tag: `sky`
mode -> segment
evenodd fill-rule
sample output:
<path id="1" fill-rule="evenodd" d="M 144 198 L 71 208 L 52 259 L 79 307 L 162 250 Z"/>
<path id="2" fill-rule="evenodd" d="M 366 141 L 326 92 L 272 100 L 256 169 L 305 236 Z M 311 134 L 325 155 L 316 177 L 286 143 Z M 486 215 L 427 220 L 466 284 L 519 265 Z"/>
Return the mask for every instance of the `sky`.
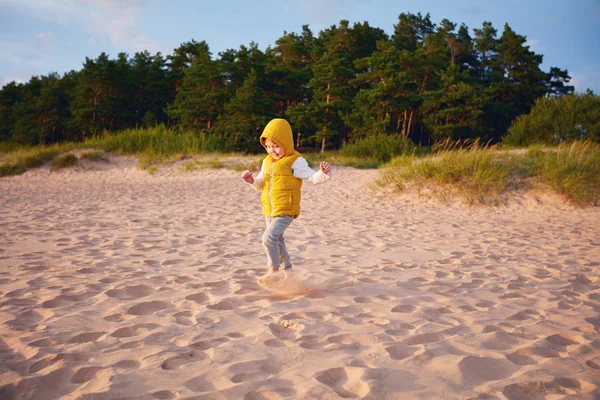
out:
<path id="1" fill-rule="evenodd" d="M 221 52 L 255 42 L 263 52 L 286 33 L 302 33 L 302 25 L 307 25 L 314 35 L 346 19 L 352 24 L 365 21 L 391 35 L 401 13 L 429 14 L 433 23 L 438 24 L 445 18 L 459 25 L 464 22 L 471 34 L 486 21 L 491 22 L 500 37 L 506 23 L 519 35 L 525 36 L 532 52 L 543 55 L 542 69 L 548 72 L 552 66 L 567 70 L 576 91 L 582 93 L 589 89 L 600 95 L 600 0 L 225 0 L 0 0 L 0 87 L 12 81 L 27 82 L 33 76 L 45 76 L 53 72 L 62 75 L 72 70 L 80 71 L 86 58 L 96 58 L 103 52 L 115 59 L 120 51 L 132 55 L 145 50 L 167 56 L 183 43 L 193 40 L 207 42 L 214 59 Z"/>

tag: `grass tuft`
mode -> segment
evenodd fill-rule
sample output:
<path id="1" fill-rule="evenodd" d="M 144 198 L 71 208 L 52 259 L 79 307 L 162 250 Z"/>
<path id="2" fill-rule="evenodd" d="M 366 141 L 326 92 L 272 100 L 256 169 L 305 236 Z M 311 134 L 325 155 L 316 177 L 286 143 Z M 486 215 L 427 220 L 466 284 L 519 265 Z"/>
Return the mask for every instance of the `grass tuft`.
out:
<path id="1" fill-rule="evenodd" d="M 81 154 L 80 158 L 83 159 L 96 162 L 107 162 L 109 161 L 107 155 L 102 151 L 92 151 L 88 152 L 85 152 Z"/>
<path id="2" fill-rule="evenodd" d="M 248 161 L 240 162 L 233 164 L 231 168 L 235 171 L 240 172 L 247 170 L 254 171 L 259 171 L 262 165 L 262 158 L 257 159 Z"/>
<path id="3" fill-rule="evenodd" d="M 183 167 L 184 171 L 189 172 L 200 169 L 218 169 L 226 167 L 225 166 L 224 162 L 219 159 L 220 158 L 215 157 L 210 159 L 204 160 L 197 160 L 190 162 L 186 163 Z"/>
<path id="4" fill-rule="evenodd" d="M 78 164 L 78 160 L 77 156 L 71 153 L 66 153 L 68 154 L 61 155 L 52 160 L 50 170 L 53 171 L 59 169 L 70 167 L 74 166 Z"/>
<path id="5" fill-rule="evenodd" d="M 53 159 L 56 155 L 60 153 L 58 146 L 53 146 L 50 147 L 19 149 L 12 153 L 4 157 L 4 161 L 0 166 L 0 176 L 8 176 L 21 174 L 29 169 L 39 167 Z"/>

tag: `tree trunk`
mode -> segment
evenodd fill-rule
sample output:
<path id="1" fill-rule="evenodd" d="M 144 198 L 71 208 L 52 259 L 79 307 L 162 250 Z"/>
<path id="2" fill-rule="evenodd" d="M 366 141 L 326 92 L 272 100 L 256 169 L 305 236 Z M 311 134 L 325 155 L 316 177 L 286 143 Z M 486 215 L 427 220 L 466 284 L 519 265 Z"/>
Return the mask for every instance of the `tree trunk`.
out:
<path id="1" fill-rule="evenodd" d="M 409 138 L 411 129 L 412 119 L 414 114 L 414 110 L 411 109 L 411 110 L 408 123 L 407 129 L 405 137 L 408 138 Z"/>
<path id="2" fill-rule="evenodd" d="M 322 137 L 321 150 L 321 151 L 319 152 L 324 153 L 326 144 L 326 137 Z"/>

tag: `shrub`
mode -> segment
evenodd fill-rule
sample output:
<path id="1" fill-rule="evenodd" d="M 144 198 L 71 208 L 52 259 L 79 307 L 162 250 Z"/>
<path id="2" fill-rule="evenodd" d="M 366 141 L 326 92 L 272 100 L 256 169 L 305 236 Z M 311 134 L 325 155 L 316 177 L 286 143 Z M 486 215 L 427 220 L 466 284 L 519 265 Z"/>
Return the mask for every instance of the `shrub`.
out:
<path id="1" fill-rule="evenodd" d="M 509 145 L 529 145 L 534 143 L 555 144 L 577 140 L 587 140 L 600 141 L 600 97 L 592 95 L 567 95 L 560 98 L 538 98 L 529 114 L 517 117 L 512 123 L 508 130 L 508 134 L 502 138 L 502 142 Z"/>
<path id="2" fill-rule="evenodd" d="M 340 155 L 345 156 L 356 157 L 373 160 L 381 162 L 387 162 L 393 157 L 412 153 L 416 151 L 416 145 L 409 139 L 399 136 L 382 134 L 378 134 L 357 140 L 344 146 L 340 150 Z"/>

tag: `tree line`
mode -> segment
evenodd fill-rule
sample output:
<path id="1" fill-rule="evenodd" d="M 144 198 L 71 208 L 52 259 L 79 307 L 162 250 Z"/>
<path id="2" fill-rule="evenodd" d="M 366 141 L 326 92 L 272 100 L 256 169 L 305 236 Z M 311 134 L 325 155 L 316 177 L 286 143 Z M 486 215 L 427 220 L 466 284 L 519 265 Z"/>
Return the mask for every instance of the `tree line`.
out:
<path id="1" fill-rule="evenodd" d="M 263 52 L 255 43 L 224 51 L 214 58 L 206 42 L 187 41 L 165 57 L 160 53 L 138 52 L 132 57 L 120 52 L 115 60 L 103 53 L 94 59 L 86 58 L 82 70 L 31 78 L 26 84 L 9 83 L 0 90 L 0 141 L 29 145 L 74 141 L 131 128 L 165 125 L 174 133 L 186 131 L 204 132 L 219 138 L 227 149 L 256 149 L 258 136 L 267 122 L 274 117 L 287 118 L 292 123 L 298 146 L 334 149 L 352 141 L 380 134 L 401 136 L 427 146 L 441 140 L 476 139 L 500 141 L 514 118 L 529 112 L 536 99 L 573 93 L 568 72 L 557 67 L 541 70 L 542 57 L 527 46 L 526 37 L 515 33 L 507 23 L 500 35 L 489 21 L 471 32 L 463 23 L 460 27 L 446 19 L 435 25 L 429 15 L 401 13 L 391 35 L 364 22 L 351 25 L 345 19 L 314 36 L 306 24 L 300 34 L 286 33 Z"/>

